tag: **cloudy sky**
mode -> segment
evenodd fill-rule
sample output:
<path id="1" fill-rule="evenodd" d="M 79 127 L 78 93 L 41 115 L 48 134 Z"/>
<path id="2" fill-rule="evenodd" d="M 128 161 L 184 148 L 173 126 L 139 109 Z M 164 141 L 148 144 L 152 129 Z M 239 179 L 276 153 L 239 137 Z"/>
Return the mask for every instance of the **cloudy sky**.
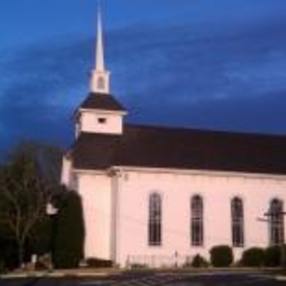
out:
<path id="1" fill-rule="evenodd" d="M 286 134 L 286 0 L 103 0 L 107 65 L 112 73 L 112 92 L 129 110 L 128 121 L 132 122 L 251 132 Z M 1 0 L 0 5 L 0 152 L 23 139 L 34 139 L 63 146 L 71 144 L 73 137 L 71 116 L 72 112 L 88 93 L 89 72 L 94 62 L 94 51 L 96 12 L 96 0 Z"/>

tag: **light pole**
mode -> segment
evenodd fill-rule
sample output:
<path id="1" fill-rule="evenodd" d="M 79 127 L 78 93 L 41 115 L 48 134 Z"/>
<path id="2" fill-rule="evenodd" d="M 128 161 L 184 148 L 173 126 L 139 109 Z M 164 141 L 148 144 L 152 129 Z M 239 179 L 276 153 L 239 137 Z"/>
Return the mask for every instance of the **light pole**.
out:
<path id="1" fill-rule="evenodd" d="M 265 213 L 264 212 L 263 216 L 268 218 L 267 219 L 263 218 L 258 218 L 257 220 L 261 222 L 265 222 L 269 223 L 273 222 L 273 218 L 280 216 L 284 216 L 283 217 L 286 215 L 286 212 L 280 211 L 277 212 L 269 211 Z M 283 236 L 281 240 L 281 234 L 279 238 L 279 242 L 278 246 L 280 247 L 281 255 L 280 261 L 281 267 L 285 267 L 286 266 L 285 262 L 286 254 L 285 256 L 284 238 L 284 234 L 283 232 Z M 284 224 L 283 227 L 284 229 Z"/>
<path id="2" fill-rule="evenodd" d="M 265 215 L 263 216 L 267 217 L 266 221 L 271 222 L 273 222 L 275 218 L 279 217 L 278 218 L 280 221 L 280 217 L 284 217 L 286 214 L 286 212 L 280 211 L 269 211 L 263 214 Z M 278 246 L 280 246 L 281 257 L 280 260 L 281 258 L 280 264 L 281 262 L 281 267 L 285 267 L 285 254 L 284 239 L 284 231 L 281 235 L 281 233 L 277 234 L 279 235 L 279 241 Z M 282 220 L 282 224 L 284 222 L 283 218 Z M 284 226 L 283 224 L 283 228 L 284 230 Z M 283 237 L 281 237 L 282 235 Z"/>

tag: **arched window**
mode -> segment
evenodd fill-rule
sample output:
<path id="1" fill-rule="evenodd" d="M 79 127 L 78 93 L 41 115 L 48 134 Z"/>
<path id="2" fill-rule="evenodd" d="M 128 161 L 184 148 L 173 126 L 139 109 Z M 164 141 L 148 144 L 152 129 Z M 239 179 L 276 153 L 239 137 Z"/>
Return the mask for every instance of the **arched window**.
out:
<path id="1" fill-rule="evenodd" d="M 203 244 L 204 237 L 203 230 L 203 201 L 201 197 L 197 195 L 196 195 L 192 197 L 191 202 L 191 244 L 194 246 L 202 246 Z"/>
<path id="2" fill-rule="evenodd" d="M 283 207 L 283 203 L 282 201 L 277 199 L 273 199 L 270 203 L 269 214 L 269 220 L 270 228 L 269 226 L 270 234 L 270 244 L 273 245 L 278 245 L 284 243 L 284 220 Z"/>
<path id="3" fill-rule="evenodd" d="M 154 193 L 150 195 L 149 200 L 149 214 L 148 231 L 148 235 L 149 245 L 154 246 L 156 246 L 161 245 L 162 239 L 162 232 L 161 228 L 162 228 L 161 222 L 162 218 L 162 202 L 161 197 L 158 193 Z"/>
<path id="4" fill-rule="evenodd" d="M 232 243 L 234 247 L 243 247 L 244 245 L 244 218 L 243 203 L 241 199 L 236 197 L 231 200 L 231 210 L 232 230 Z"/>
<path id="5" fill-rule="evenodd" d="M 104 77 L 99 77 L 98 80 L 97 84 L 98 88 L 99 89 L 101 90 L 105 89 L 105 81 Z"/>

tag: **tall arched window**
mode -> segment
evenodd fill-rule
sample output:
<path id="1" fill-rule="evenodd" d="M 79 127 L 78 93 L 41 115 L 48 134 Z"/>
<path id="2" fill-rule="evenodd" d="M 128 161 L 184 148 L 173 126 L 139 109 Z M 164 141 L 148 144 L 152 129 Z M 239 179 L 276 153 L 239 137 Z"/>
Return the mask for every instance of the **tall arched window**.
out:
<path id="1" fill-rule="evenodd" d="M 162 228 L 161 222 L 162 218 L 162 202 L 161 197 L 158 193 L 154 193 L 150 195 L 149 200 L 149 214 L 148 231 L 148 235 L 149 245 L 154 246 L 156 246 L 161 245 L 162 239 L 162 232 L 161 228 Z"/>
<path id="2" fill-rule="evenodd" d="M 191 244 L 194 246 L 202 246 L 203 244 L 204 237 L 203 230 L 203 201 L 201 197 L 197 195 L 196 195 L 192 197 L 191 202 Z"/>
<path id="3" fill-rule="evenodd" d="M 270 228 L 269 226 L 270 234 L 270 244 L 273 245 L 278 245 L 284 243 L 284 220 L 283 207 L 283 203 L 282 201 L 277 199 L 273 199 L 270 203 L 269 214 L 269 218 Z"/>
<path id="4" fill-rule="evenodd" d="M 241 199 L 236 197 L 232 199 L 231 204 L 231 210 L 232 230 L 232 243 L 234 247 L 243 247 L 244 245 L 244 218 L 243 203 Z"/>

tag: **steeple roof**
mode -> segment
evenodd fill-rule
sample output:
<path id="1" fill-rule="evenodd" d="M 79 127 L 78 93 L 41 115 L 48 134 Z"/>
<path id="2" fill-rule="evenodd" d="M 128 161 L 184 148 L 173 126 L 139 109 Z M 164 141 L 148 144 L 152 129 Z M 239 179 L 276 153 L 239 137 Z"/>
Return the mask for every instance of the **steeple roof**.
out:
<path id="1" fill-rule="evenodd" d="M 86 109 L 99 109 L 109 111 L 126 111 L 126 110 L 111 94 L 99 93 L 90 92 L 88 96 L 82 103 L 79 108 Z"/>

